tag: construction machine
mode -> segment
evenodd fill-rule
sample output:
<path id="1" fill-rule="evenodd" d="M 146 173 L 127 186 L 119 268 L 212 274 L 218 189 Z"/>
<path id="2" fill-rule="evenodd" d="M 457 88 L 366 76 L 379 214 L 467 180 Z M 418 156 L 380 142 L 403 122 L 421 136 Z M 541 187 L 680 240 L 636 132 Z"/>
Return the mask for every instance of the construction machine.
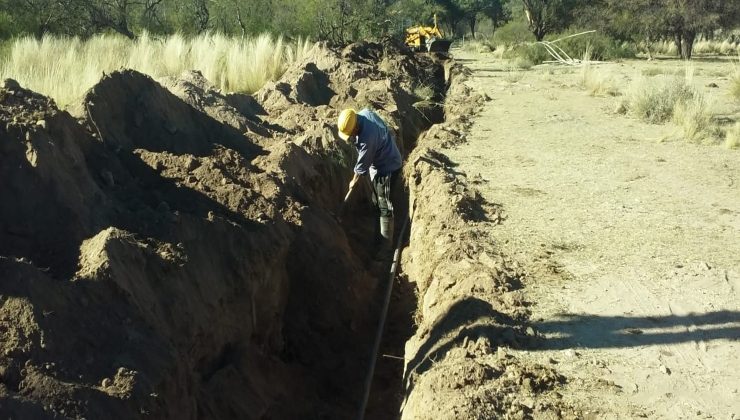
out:
<path id="1" fill-rule="evenodd" d="M 420 25 L 406 29 L 406 35 L 405 42 L 413 51 L 422 52 L 439 52 L 444 53 L 448 52 L 452 41 L 445 38 L 443 32 L 439 29 L 438 24 L 437 15 L 434 14 L 434 27 Z"/>

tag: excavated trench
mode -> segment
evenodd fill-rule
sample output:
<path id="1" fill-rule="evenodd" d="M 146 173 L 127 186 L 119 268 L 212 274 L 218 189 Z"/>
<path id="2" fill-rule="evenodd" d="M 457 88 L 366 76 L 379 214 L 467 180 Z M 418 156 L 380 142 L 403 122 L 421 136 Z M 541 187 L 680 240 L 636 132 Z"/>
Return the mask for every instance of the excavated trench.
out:
<path id="1" fill-rule="evenodd" d="M 341 220 L 334 214 L 344 194 L 354 158 L 352 147 L 337 138 L 334 123 L 339 108 L 371 106 L 391 124 L 406 157 L 414 148 L 420 135 L 445 118 L 442 105 L 449 80 L 449 66 L 433 57 L 413 55 L 392 44 L 359 43 L 337 52 L 319 44 L 279 80 L 251 96 L 220 93 L 196 72 L 160 82 L 130 70 L 106 75 L 74 109 L 60 111 L 51 100 L 6 80 L 0 90 L 0 324 L 0 412 L 12 418 L 349 418 L 357 415 L 388 274 L 372 263 L 376 220 L 367 189 L 354 196 Z M 367 414 L 367 418 L 395 418 L 403 400 L 403 345 L 413 333 L 416 289 L 401 275 L 394 294 Z M 421 86 L 431 87 L 435 95 L 422 101 L 414 92 Z M 407 215 L 408 201 L 401 192 L 397 218 Z"/>

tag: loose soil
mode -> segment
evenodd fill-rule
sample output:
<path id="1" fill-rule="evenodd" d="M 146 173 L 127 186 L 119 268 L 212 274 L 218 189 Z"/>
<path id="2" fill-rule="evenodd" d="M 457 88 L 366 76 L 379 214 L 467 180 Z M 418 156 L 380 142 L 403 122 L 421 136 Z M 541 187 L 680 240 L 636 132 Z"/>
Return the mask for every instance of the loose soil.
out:
<path id="1" fill-rule="evenodd" d="M 619 98 L 589 96 L 579 85 L 579 70 L 549 66 L 527 70 L 511 70 L 506 63 L 488 56 L 468 56 L 461 59 L 474 72 L 467 85 L 491 98 L 474 121 L 465 142 L 444 150 L 449 178 L 463 177 L 476 184 L 488 218 L 501 211 L 500 223 L 480 223 L 478 248 L 491 248 L 518 264 L 530 341 L 519 341 L 506 353 L 523 365 L 551 367 L 563 379 L 554 394 L 559 405 L 556 417 L 569 416 L 562 406 L 572 407 L 577 418 L 736 418 L 740 413 L 737 354 L 740 346 L 740 154 L 719 146 L 690 144 L 680 140 L 673 125 L 650 125 L 614 112 Z M 424 391 L 410 418 L 432 418 L 433 410 L 469 402 L 474 408 L 487 401 L 472 390 L 486 389 L 502 373 L 499 367 L 472 388 L 464 382 L 486 375 L 470 368 L 457 374 L 448 358 L 465 346 L 453 347 L 428 358 L 431 371 L 438 369 L 438 387 L 461 381 L 451 395 L 438 393 L 439 402 Z M 721 125 L 740 120 L 740 110 L 727 95 L 730 63 L 696 61 L 694 83 L 702 89 Z M 457 293 L 467 296 L 491 281 L 474 279 L 482 270 L 468 263 L 454 270 L 447 264 L 422 277 L 438 283 L 445 293 L 432 293 L 422 311 Z M 683 62 L 618 62 L 597 67 L 623 88 L 643 72 L 683 73 Z M 550 413 L 522 410 L 505 412 L 504 418 L 547 417 Z M 517 389 L 506 390 L 527 408 L 533 402 Z M 488 416 L 444 414 L 435 418 L 479 418 Z M 450 280 L 438 279 L 442 271 L 458 271 Z M 535 407 L 547 402 L 548 394 L 534 398 Z M 502 335 L 491 331 L 482 334 L 492 340 Z M 477 360 L 484 357 L 469 350 L 467 357 Z M 417 366 L 418 355 L 406 367 Z M 479 261 L 484 252 L 476 250 Z"/>
<path id="2" fill-rule="evenodd" d="M 76 107 L 60 111 L 51 100 L 6 80 L 0 89 L 0 341 L 0 411 L 3 418 L 350 418 L 357 413 L 377 318 L 378 273 L 371 262 L 375 217 L 366 192 L 355 194 L 343 219 L 335 217 L 354 163 L 353 147 L 337 138 L 334 125 L 339 108 L 372 106 L 391 124 L 402 150 L 410 150 L 419 135 L 440 117 L 438 108 L 421 102 L 412 92 L 418 85 L 432 86 L 437 101 L 444 100 L 444 66 L 433 57 L 417 57 L 392 44 L 359 43 L 337 52 L 319 44 L 277 82 L 250 96 L 221 94 L 196 72 L 160 82 L 130 70 L 106 75 Z"/>
<path id="3" fill-rule="evenodd" d="M 48 99 L 6 80 L 0 89 L 0 413 L 7 418 L 350 418 L 357 415 L 387 276 L 385 268 L 372 263 L 376 217 L 365 189 L 354 196 L 342 218 L 336 216 L 355 157 L 350 146 L 338 139 L 334 125 L 338 110 L 347 106 L 375 108 L 389 123 L 405 156 L 405 193 L 395 226 L 402 227 L 407 207 L 410 229 L 403 252 L 367 413 L 371 419 L 592 418 L 733 418 L 739 412 L 737 375 L 740 200 L 740 161 L 735 151 L 677 142 L 671 126 L 648 125 L 613 113 L 614 98 L 592 98 L 579 88 L 574 70 L 549 67 L 520 72 L 491 57 L 463 57 L 458 61 L 412 54 L 393 44 L 356 43 L 340 51 L 319 45 L 280 79 L 251 96 L 219 93 L 197 72 L 158 81 L 129 70 L 106 75 L 79 104 L 64 112 Z M 706 88 L 725 124 L 738 119 L 738 110 L 717 93 L 728 81 L 718 76 L 721 63 L 700 67 L 698 82 Z M 646 65 L 625 62 L 602 67 L 616 80 L 626 81 Z M 416 93 L 431 85 L 434 97 L 421 99 Z"/>

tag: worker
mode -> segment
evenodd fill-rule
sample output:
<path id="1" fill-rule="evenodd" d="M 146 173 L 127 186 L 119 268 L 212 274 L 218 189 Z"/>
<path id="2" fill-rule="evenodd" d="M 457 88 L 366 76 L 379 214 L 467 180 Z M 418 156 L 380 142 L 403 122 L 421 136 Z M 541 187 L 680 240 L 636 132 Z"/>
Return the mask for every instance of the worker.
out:
<path id="1" fill-rule="evenodd" d="M 338 131 L 340 138 L 353 144 L 358 152 L 358 156 L 353 177 L 349 183 L 349 192 L 353 189 L 356 183 L 368 173 L 372 182 L 377 205 L 380 213 L 379 221 L 381 244 L 377 257 L 382 259 L 386 258 L 392 249 L 392 244 L 394 225 L 393 204 L 391 198 L 391 188 L 399 174 L 402 163 L 402 158 L 393 136 L 387 126 L 378 114 L 367 108 L 357 112 L 353 109 L 345 109 L 340 114 L 338 120 Z"/>

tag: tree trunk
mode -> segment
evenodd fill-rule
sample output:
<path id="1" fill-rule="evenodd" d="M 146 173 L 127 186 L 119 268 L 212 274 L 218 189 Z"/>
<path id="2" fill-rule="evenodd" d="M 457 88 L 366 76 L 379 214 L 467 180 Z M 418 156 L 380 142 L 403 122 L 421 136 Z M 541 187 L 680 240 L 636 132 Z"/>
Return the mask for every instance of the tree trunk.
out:
<path id="1" fill-rule="evenodd" d="M 541 26 L 539 26 L 534 29 L 533 34 L 535 35 L 536 39 L 538 42 L 543 40 L 546 33 L 545 29 Z"/>
<path id="2" fill-rule="evenodd" d="M 476 38 L 475 33 L 476 21 L 476 17 L 474 16 L 468 18 L 468 21 L 471 32 L 471 36 L 474 40 Z"/>
<path id="3" fill-rule="evenodd" d="M 686 60 L 690 60 L 692 58 L 693 46 L 696 37 L 696 33 L 691 31 L 686 31 L 682 34 L 681 57 Z"/>
<path id="4" fill-rule="evenodd" d="M 677 48 L 677 54 L 680 58 L 684 58 L 683 56 L 682 37 L 680 33 L 675 33 L 674 36 L 674 41 Z"/>

